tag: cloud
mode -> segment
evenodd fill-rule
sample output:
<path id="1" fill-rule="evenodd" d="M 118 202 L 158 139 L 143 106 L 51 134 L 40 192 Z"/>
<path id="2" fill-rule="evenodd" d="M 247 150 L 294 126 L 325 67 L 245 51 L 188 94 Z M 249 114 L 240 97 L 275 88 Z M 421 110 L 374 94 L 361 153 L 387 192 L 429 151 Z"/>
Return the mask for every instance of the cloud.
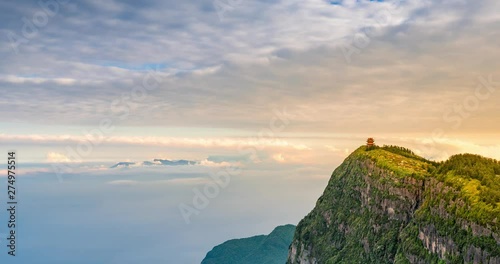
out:
<path id="1" fill-rule="evenodd" d="M 37 174 L 41 174 L 50 172 L 54 172 L 49 168 L 26 168 L 18 167 L 15 172 L 16 177 L 22 177 L 27 175 L 31 176 Z M 0 170 L 0 178 L 3 177 L 7 178 L 8 176 L 8 170 Z"/>
<path id="2" fill-rule="evenodd" d="M 324 145 L 326 146 L 324 147 L 330 151 L 335 152 L 339 152 L 342 150 L 340 149 L 339 149 L 333 146 L 328 145 Z"/>
<path id="3" fill-rule="evenodd" d="M 0 76 L 0 82 L 15 83 L 15 84 L 34 83 L 32 84 L 52 83 L 62 85 L 71 85 L 76 83 L 77 81 L 76 79 L 68 78 L 47 78 L 27 77 L 23 77 L 11 75 L 6 75 L 8 76 Z"/>
<path id="4" fill-rule="evenodd" d="M 107 184 L 114 185 L 123 185 L 127 186 L 142 185 L 150 185 L 154 186 L 163 185 L 197 185 L 206 183 L 210 181 L 209 179 L 205 178 L 197 177 L 199 178 L 179 178 L 164 180 L 151 180 L 147 181 L 131 180 L 116 180 L 107 182 Z"/>
<path id="5" fill-rule="evenodd" d="M 0 134 L 0 139 L 14 143 L 19 142 L 41 144 L 72 144 L 76 145 L 82 143 L 87 143 L 97 145 L 103 144 L 124 145 L 159 146 L 186 147 L 219 148 L 255 148 L 259 149 L 266 148 L 286 148 L 298 150 L 307 150 L 309 147 L 303 144 L 290 142 L 283 138 L 265 137 L 256 137 L 240 138 L 236 137 L 218 138 L 190 138 L 168 137 L 138 136 L 114 136 L 103 139 L 102 143 L 98 140 L 89 140 L 88 136 L 68 135 L 12 135 Z M 47 158 L 60 159 L 64 160 L 66 158 L 61 154 L 50 152 Z"/>
<path id="6" fill-rule="evenodd" d="M 455 138 L 424 138 L 422 139 L 418 139 L 421 143 L 427 146 L 431 146 L 434 151 L 430 153 L 426 153 L 427 156 L 432 155 L 438 160 L 444 160 L 452 155 L 464 153 L 470 153 L 479 155 L 500 160 L 500 145 L 487 143 L 488 144 L 479 144 L 472 141 L 468 141 L 463 139 Z"/>
<path id="7" fill-rule="evenodd" d="M 110 167 L 110 169 L 117 168 L 123 168 L 146 167 L 160 167 L 164 166 L 169 167 L 176 166 L 174 167 L 181 166 L 192 166 L 215 167 L 231 167 L 240 166 L 244 165 L 240 162 L 218 161 L 213 161 L 208 159 L 204 159 L 199 161 L 189 160 L 179 160 L 157 159 L 152 160 L 154 161 L 132 162 L 119 162 Z"/>
<path id="8" fill-rule="evenodd" d="M 27 123 L 73 124 L 96 125 L 104 118 L 112 118 L 119 126 L 219 127 L 257 131 L 268 127 L 275 108 L 287 107 L 298 114 L 291 120 L 286 131 L 301 133 L 397 132 L 401 133 L 418 132 L 425 133 L 439 126 L 448 125 L 442 116 L 474 92 L 478 77 L 491 75 L 499 83 L 497 42 L 499 1 L 488 0 L 479 2 L 449 1 L 361 1 L 349 1 L 335 6 L 324 0 L 301 1 L 244 1 L 226 13 L 224 20 L 220 21 L 211 1 L 184 2 L 151 0 L 144 3 L 114 2 L 98 8 L 94 1 L 74 3 L 64 7 L 29 43 L 21 45 L 19 54 L 2 52 L 0 84 L 8 91 L 0 101 L 0 121 L 8 122 L 9 113 L 15 111 L 17 120 Z M 461 125 L 460 131 L 472 133 L 497 131 L 500 127 L 498 100 L 500 93 L 495 92 Z M 129 99 L 120 104 L 130 111 L 123 121 L 111 107 L 113 101 L 130 97 L 134 88 L 141 85 L 147 65 L 157 65 L 163 81 L 159 88 L 147 92 L 141 100 Z M 8 3 L 1 3 L 1 35 L 11 32 L 21 33 L 23 16 L 30 17 L 40 8 L 35 3 L 23 2 L 15 7 Z M 362 36 L 370 31 L 366 46 L 353 53 L 351 62 L 347 62 L 341 48 Z"/>
<path id="9" fill-rule="evenodd" d="M 272 157 L 275 161 L 280 162 L 285 162 L 285 159 L 282 153 L 277 153 L 279 154 L 274 154 Z"/>
<path id="10" fill-rule="evenodd" d="M 136 185 L 140 184 L 140 182 L 135 180 L 114 180 L 116 181 L 112 181 L 108 182 L 108 184 L 115 185 Z"/>
<path id="11" fill-rule="evenodd" d="M 63 163 L 72 162 L 72 160 L 70 158 L 63 154 L 55 152 L 48 152 L 47 155 L 47 162 L 52 163 Z"/>
<path id="12" fill-rule="evenodd" d="M 232 162 L 226 161 L 216 162 L 206 159 L 199 161 L 199 165 L 209 167 L 239 167 L 243 165 L 242 162 Z"/>

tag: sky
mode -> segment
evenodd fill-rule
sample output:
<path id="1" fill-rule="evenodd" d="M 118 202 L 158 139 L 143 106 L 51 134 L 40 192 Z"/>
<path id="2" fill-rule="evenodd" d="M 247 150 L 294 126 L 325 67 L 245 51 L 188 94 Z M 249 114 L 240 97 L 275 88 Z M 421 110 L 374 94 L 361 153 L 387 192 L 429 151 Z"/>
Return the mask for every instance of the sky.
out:
<path id="1" fill-rule="evenodd" d="M 392 144 L 404 146 L 429 159 L 444 160 L 454 154 L 467 152 L 500 159 L 500 52 L 500 3 L 496 1 L 452 1 L 281 0 L 118 1 L 28 0 L 0 2 L 0 151 L 17 150 L 19 166 L 19 182 L 26 205 L 23 209 L 24 257 L 32 263 L 65 263 L 78 253 L 82 263 L 127 263 L 123 258 L 132 263 L 199 263 L 208 250 L 227 239 L 270 232 L 275 225 L 298 222 L 313 206 L 326 184 L 331 173 L 349 153 L 364 143 L 367 137 L 374 137 L 377 144 Z M 210 177 L 228 168 L 238 168 L 229 186 L 220 189 L 213 201 L 187 224 L 179 209 L 179 205 L 191 203 L 195 188 L 202 189 L 216 181 Z M 158 160 L 192 160 L 193 166 L 163 166 Z M 141 207 L 148 228 L 140 229 L 134 209 Z M 85 247 L 93 238 L 86 234 L 105 234 L 101 244 Z M 60 238 L 52 242 L 43 240 L 57 229 Z M 119 162 L 131 162 L 130 166 L 109 167 Z M 92 217 L 84 223 L 80 222 L 83 212 Z M 54 219 L 61 219 L 61 227 L 53 226 Z M 134 242 L 142 239 L 150 242 L 140 245 Z M 85 259 L 86 250 L 94 256 Z M 128 255 L 133 247 L 138 254 Z M 38 201 L 47 209 L 41 210 Z"/>

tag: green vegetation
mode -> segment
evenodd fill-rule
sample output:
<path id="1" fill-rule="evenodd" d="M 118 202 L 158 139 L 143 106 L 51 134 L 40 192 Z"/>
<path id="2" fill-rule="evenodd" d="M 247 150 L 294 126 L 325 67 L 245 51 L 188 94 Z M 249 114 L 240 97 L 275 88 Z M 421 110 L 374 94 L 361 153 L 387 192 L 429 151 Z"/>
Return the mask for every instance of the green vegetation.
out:
<path id="1" fill-rule="evenodd" d="M 394 172 L 396 176 L 403 177 L 410 176 L 421 179 L 428 175 L 428 171 L 437 163 L 425 159 L 416 155 L 410 150 L 405 148 L 393 146 L 386 146 L 382 147 L 374 146 L 368 148 L 364 146 L 357 149 L 353 154 L 355 157 L 362 158 L 368 158 L 375 162 L 378 167 Z"/>
<path id="2" fill-rule="evenodd" d="M 291 225 L 287 225 L 283 226 L 279 226 L 268 235 L 263 235 L 240 239 L 236 239 L 227 241 L 222 244 L 215 247 L 208 253 L 202 263 L 203 264 L 253 264 L 257 263 L 262 264 L 282 264 L 286 262 L 289 246 L 292 240 L 295 230 L 295 226 Z"/>
<path id="3" fill-rule="evenodd" d="M 314 208 L 298 225 L 291 248 L 297 252 L 287 263 L 296 263 L 305 256 L 310 259 L 315 258 L 318 263 L 411 263 L 420 261 L 426 263 L 464 263 L 473 261 L 475 255 L 468 252 L 471 248 L 479 249 L 485 260 L 491 259 L 500 260 L 500 161 L 469 154 L 452 156 L 447 162 L 435 162 L 424 159 L 408 149 L 396 146 L 370 147 L 362 146 L 355 151 L 334 171 L 327 187 Z"/>
<path id="4" fill-rule="evenodd" d="M 441 195 L 451 207 L 449 212 L 457 214 L 459 217 L 476 222 L 482 225 L 488 225 L 496 228 L 495 231 L 499 231 L 497 222 L 500 221 L 500 162 L 495 160 L 482 157 L 477 155 L 465 154 L 453 156 L 439 167 L 436 177 L 457 191 L 447 193 L 448 195 Z M 453 206 L 455 201 L 463 200 L 467 206 L 457 207 Z"/>

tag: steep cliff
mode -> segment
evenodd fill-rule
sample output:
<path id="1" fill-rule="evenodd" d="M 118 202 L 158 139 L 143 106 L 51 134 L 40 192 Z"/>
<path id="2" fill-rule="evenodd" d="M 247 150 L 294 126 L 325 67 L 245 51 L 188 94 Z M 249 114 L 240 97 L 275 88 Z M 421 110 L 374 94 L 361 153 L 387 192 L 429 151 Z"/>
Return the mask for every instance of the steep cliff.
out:
<path id="1" fill-rule="evenodd" d="M 293 264 L 352 263 L 480 263 L 500 264 L 500 162 L 474 155 L 458 155 L 445 162 L 438 163 L 426 160 L 407 149 L 396 147 L 376 147 L 368 148 L 363 146 L 350 155 L 334 172 L 323 194 L 317 202 L 315 208 L 298 224 L 290 249 L 287 263 Z"/>

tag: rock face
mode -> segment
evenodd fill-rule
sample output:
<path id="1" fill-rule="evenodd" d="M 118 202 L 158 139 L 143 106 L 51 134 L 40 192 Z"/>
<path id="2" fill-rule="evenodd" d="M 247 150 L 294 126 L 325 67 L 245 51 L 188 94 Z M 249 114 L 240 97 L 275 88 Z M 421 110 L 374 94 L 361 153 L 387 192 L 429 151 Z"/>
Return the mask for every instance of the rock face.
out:
<path id="1" fill-rule="evenodd" d="M 288 249 L 294 234 L 295 226 L 290 225 L 276 227 L 269 235 L 263 235 L 240 239 L 236 239 L 227 241 L 222 244 L 215 247 L 208 253 L 202 263 L 203 264 L 253 264 L 257 263 L 262 264 L 282 264 L 286 262 Z"/>
<path id="2" fill-rule="evenodd" d="M 471 155 L 459 156 L 442 163 L 431 162 L 417 156 L 407 149 L 397 147 L 371 148 L 361 147 L 352 154 L 334 172 L 327 187 L 314 208 L 298 225 L 288 255 L 288 264 L 357 263 L 467 263 L 500 264 L 500 197 L 498 191 L 500 176 L 500 164 L 493 160 Z"/>

